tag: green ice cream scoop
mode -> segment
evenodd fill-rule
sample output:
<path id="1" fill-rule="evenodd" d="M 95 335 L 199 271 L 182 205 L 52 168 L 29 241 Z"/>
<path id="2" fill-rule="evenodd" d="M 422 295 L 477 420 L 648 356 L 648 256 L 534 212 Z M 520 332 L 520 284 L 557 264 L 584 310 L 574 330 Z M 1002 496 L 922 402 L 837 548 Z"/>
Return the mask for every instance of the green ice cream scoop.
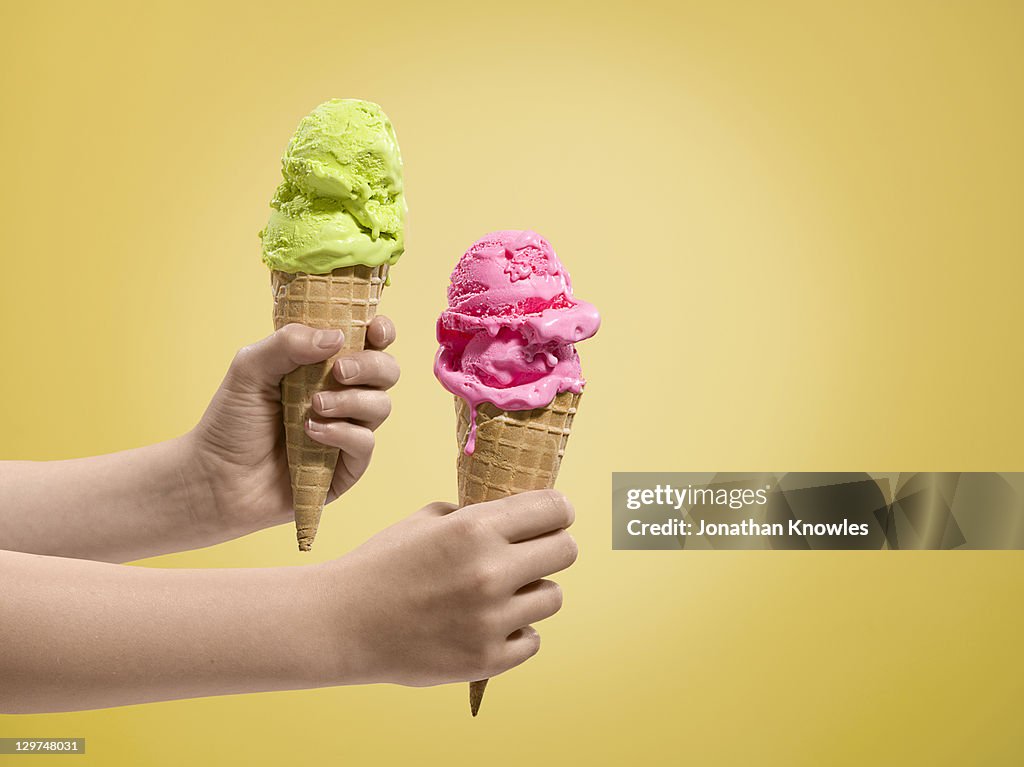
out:
<path id="1" fill-rule="evenodd" d="M 355 99 L 334 99 L 321 104 L 301 121 L 282 159 L 282 181 L 270 203 L 273 210 L 265 228 L 260 232 L 263 262 L 272 269 L 292 273 L 326 274 L 337 268 L 358 265 L 373 266 L 395 263 L 403 252 L 406 211 L 402 175 L 402 159 L 392 124 L 378 104 Z"/>

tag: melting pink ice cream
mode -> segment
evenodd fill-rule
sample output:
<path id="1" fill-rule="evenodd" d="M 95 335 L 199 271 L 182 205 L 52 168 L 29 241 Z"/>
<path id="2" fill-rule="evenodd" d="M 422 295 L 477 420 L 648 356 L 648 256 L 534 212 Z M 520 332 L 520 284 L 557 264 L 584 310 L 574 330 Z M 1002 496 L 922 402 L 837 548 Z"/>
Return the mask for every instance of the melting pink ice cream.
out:
<path id="1" fill-rule="evenodd" d="M 435 374 L 445 388 L 464 399 L 471 408 L 470 431 L 465 450 L 468 455 L 475 449 L 476 409 L 481 402 L 489 402 L 503 410 L 528 410 L 548 406 L 559 392 L 581 392 L 584 386 L 579 359 L 573 344 L 596 334 L 601 320 L 594 305 L 573 298 L 570 277 L 548 242 L 534 231 L 496 231 L 480 239 L 463 255 L 452 274 L 448 294 L 449 306 L 438 319 L 436 332 L 440 346 L 434 365 Z"/>

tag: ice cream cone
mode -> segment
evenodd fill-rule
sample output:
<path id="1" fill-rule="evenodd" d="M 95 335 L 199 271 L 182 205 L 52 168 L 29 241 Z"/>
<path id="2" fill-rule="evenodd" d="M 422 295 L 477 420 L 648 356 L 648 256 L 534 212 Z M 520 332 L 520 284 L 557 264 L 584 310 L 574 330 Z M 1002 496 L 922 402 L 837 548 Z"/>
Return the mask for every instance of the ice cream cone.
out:
<path id="1" fill-rule="evenodd" d="M 452 273 L 447 293 L 448 306 L 437 319 L 436 333 L 439 346 L 434 365 L 435 376 L 448 391 L 456 395 L 459 497 L 462 506 L 553 486 L 585 382 L 575 345 L 595 335 L 601 320 L 595 306 L 574 297 L 568 272 L 546 239 L 533 230 L 499 230 L 484 235 L 462 255 Z M 478 713 L 487 680 L 471 682 L 470 703 L 473 716 Z"/>
<path id="2" fill-rule="evenodd" d="M 463 506 L 506 497 L 517 493 L 553 487 L 581 396 L 580 393 L 564 392 L 558 394 L 548 406 L 531 410 L 506 411 L 484 402 L 477 407 L 475 445 L 472 454 L 467 454 L 465 448 L 471 432 L 472 423 L 470 406 L 461 397 L 455 396 L 457 420 L 459 504 Z M 477 716 L 487 679 L 470 683 L 470 702 L 472 715 Z"/>
<path id="3" fill-rule="evenodd" d="M 285 376 L 280 387 L 299 550 L 310 551 L 335 471 L 339 450 L 314 441 L 305 434 L 304 425 L 309 416 L 312 397 L 317 392 L 338 387 L 330 369 L 337 357 L 363 349 L 365 345 L 366 328 L 375 315 L 388 270 L 388 264 L 375 267 L 358 265 L 336 269 L 326 274 L 291 273 L 273 270 L 274 323 L 276 330 L 292 322 L 319 329 L 341 329 L 345 335 L 341 352 L 325 362 L 303 366 Z"/>

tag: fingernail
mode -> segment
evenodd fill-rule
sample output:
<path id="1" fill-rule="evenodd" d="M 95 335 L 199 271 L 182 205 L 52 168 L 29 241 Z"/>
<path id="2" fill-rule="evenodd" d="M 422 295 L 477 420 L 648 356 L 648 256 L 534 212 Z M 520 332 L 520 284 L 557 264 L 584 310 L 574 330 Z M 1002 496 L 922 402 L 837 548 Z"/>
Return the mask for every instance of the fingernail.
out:
<path id="1" fill-rule="evenodd" d="M 339 361 L 339 369 L 343 378 L 348 379 L 357 375 L 359 371 L 359 364 L 356 360 L 349 358 L 344 358 Z"/>
<path id="2" fill-rule="evenodd" d="M 318 330 L 314 335 L 313 340 L 315 345 L 324 349 L 336 347 L 342 340 L 342 332 L 339 330 Z"/>
<path id="3" fill-rule="evenodd" d="M 323 424 L 317 422 L 312 419 L 307 419 L 306 426 L 309 431 L 318 432 L 322 431 L 324 428 Z"/>
<path id="4" fill-rule="evenodd" d="M 386 323 L 384 331 L 384 343 L 388 344 L 392 343 L 395 339 L 395 329 L 390 323 Z"/>
<path id="5" fill-rule="evenodd" d="M 314 395 L 314 403 L 317 409 L 321 411 L 325 409 L 325 401 L 323 395 L 319 393 Z"/>

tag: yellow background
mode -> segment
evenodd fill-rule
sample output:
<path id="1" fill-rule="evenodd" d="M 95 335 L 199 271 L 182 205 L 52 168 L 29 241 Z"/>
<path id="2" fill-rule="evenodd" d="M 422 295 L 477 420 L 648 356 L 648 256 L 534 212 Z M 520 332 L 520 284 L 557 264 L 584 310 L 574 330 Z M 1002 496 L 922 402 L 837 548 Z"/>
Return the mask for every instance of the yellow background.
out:
<path id="1" fill-rule="evenodd" d="M 0 717 L 0 736 L 86 736 L 89 764 L 665 764 L 993 764 L 1020 763 L 1024 562 L 1020 553 L 679 553 L 610 551 L 610 473 L 614 470 L 1023 470 L 1021 209 L 1024 198 L 1024 6 L 1014 2 L 687 3 L 557 4 L 527 0 L 496 9 L 482 3 L 105 4 L 24 2 L 4 9 L 0 28 L 3 286 L 0 457 L 48 459 L 118 450 L 175 436 L 196 422 L 235 350 L 270 329 L 270 294 L 257 240 L 279 172 L 278 158 L 298 118 L 326 97 L 355 96 L 379 101 L 394 120 L 405 157 L 411 215 L 407 250 L 383 302 L 401 333 L 394 349 L 405 371 L 372 468 L 355 490 L 330 509 L 311 559 L 336 556 L 427 501 L 454 496 L 454 420 L 450 398 L 432 378 L 433 326 L 451 266 L 469 243 L 491 228 L 531 227 L 547 235 L 571 269 L 577 293 L 603 309 L 603 331 L 581 348 L 589 384 L 559 484 L 577 505 L 580 562 L 564 576 L 565 612 L 542 626 L 544 649 L 536 659 L 491 684 L 480 719 L 469 718 L 464 685 L 422 690 L 382 686 L 186 701 L 58 716 Z M 168 567 L 290 565 L 305 562 L 284 526 L 219 547 L 153 561 Z"/>

